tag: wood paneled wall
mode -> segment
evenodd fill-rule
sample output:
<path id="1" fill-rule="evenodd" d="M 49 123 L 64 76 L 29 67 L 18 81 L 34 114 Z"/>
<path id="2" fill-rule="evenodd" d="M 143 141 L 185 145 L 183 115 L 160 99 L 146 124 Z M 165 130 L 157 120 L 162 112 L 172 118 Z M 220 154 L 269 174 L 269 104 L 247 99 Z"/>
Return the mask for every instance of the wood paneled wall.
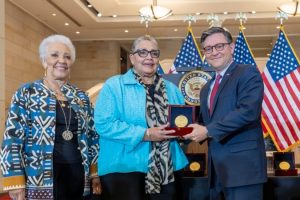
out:
<path id="1" fill-rule="evenodd" d="M 5 103 L 7 107 L 14 92 L 23 84 L 43 77 L 44 71 L 42 66 L 39 60 L 38 49 L 40 43 L 43 38 L 54 33 L 54 31 L 50 29 L 23 11 L 12 4 L 8 1 L 5 1 L 5 40 L 6 44 L 5 55 L 5 97 L 6 95 Z"/>
<path id="2" fill-rule="evenodd" d="M 76 42 L 75 40 L 74 44 L 76 49 L 76 60 L 72 67 L 71 78 L 71 82 L 79 87 L 85 91 L 89 89 L 100 82 L 103 82 L 109 77 L 120 73 L 120 44 L 115 41 L 86 41 L 82 42 L 80 41 Z"/>

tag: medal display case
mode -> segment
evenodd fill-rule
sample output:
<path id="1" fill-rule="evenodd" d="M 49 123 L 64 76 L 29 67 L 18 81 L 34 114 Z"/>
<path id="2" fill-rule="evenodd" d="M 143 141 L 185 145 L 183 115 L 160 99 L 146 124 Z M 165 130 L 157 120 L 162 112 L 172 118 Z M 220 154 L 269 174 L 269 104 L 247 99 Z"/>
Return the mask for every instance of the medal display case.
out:
<path id="1" fill-rule="evenodd" d="M 183 172 L 184 176 L 189 177 L 201 177 L 205 175 L 206 165 L 206 154 L 204 153 L 187 153 L 186 155 L 188 159 L 189 163 L 184 169 Z"/>
<path id="2" fill-rule="evenodd" d="M 294 152 L 275 152 L 273 153 L 274 159 L 274 164 L 275 176 L 296 176 L 298 175 L 297 170 L 295 166 L 295 163 Z"/>
<path id="3" fill-rule="evenodd" d="M 170 135 L 177 136 L 183 136 L 192 132 L 193 128 L 191 127 L 186 127 L 190 124 L 194 123 L 195 121 L 195 106 L 187 105 L 169 105 L 168 112 L 168 121 L 170 125 L 170 126 L 165 129 L 168 130 L 175 130 L 175 133 L 171 133 Z"/>

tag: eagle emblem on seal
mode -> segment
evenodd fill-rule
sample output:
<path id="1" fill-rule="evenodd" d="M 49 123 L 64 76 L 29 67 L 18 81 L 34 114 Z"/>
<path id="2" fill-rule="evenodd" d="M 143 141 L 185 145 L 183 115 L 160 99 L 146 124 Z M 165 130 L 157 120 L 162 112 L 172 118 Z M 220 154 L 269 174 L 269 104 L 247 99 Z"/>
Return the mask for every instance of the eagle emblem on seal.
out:
<path id="1" fill-rule="evenodd" d="M 209 80 L 212 78 L 209 74 L 203 71 L 199 70 L 194 70 L 183 75 L 181 79 L 180 78 L 179 86 L 178 86 L 183 95 L 185 99 L 185 102 L 190 105 L 200 105 L 200 92 L 202 88 L 207 82 Z"/>

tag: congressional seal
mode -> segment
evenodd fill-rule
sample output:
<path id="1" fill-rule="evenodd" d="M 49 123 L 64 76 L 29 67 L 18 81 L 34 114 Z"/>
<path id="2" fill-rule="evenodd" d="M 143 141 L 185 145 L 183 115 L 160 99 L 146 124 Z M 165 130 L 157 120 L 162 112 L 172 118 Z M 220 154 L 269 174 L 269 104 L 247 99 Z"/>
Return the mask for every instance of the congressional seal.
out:
<path id="1" fill-rule="evenodd" d="M 183 75 L 179 83 L 179 88 L 183 95 L 185 99 L 185 102 L 190 105 L 200 105 L 200 92 L 202 88 L 207 82 L 209 80 L 212 78 L 209 74 L 203 71 L 198 70 L 194 70 Z"/>

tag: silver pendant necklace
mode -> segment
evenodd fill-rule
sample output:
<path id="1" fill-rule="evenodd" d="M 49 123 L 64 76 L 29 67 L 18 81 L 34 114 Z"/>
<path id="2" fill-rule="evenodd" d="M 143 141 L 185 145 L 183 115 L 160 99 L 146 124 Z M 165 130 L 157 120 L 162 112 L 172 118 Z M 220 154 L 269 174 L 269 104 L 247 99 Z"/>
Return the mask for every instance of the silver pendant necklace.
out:
<path id="1" fill-rule="evenodd" d="M 69 130 L 71 121 L 71 107 L 69 104 L 69 123 L 67 123 L 67 118 L 64 110 L 61 102 L 59 101 L 61 100 L 57 100 L 60 106 L 64 116 L 65 121 L 66 129 L 67 130 L 63 131 L 62 136 L 63 139 L 67 141 L 69 141 L 73 138 L 73 134 L 72 131 Z"/>

